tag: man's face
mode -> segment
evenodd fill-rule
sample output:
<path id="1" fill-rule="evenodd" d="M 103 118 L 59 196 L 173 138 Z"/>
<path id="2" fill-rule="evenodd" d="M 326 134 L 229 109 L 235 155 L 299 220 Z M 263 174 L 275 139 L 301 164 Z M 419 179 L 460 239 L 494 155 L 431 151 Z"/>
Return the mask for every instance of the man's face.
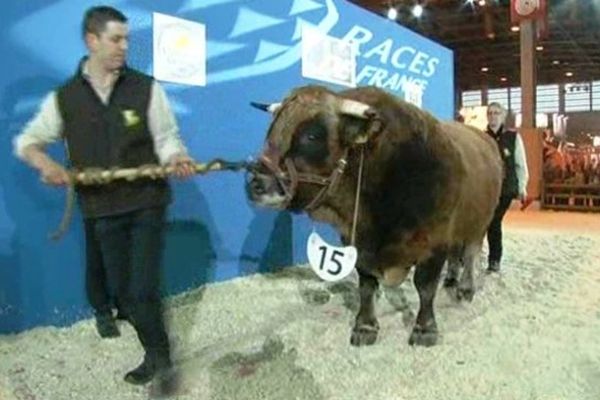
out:
<path id="1" fill-rule="evenodd" d="M 487 111 L 487 115 L 488 125 L 494 130 L 500 127 L 504 122 L 505 115 L 504 114 L 503 110 L 497 107 L 489 107 Z"/>
<path id="2" fill-rule="evenodd" d="M 106 25 L 105 29 L 98 35 L 91 33 L 86 34 L 86 38 L 90 52 L 90 56 L 95 58 L 106 70 L 113 71 L 121 68 L 124 64 L 128 47 L 128 28 L 127 24 L 116 21 L 109 21 Z"/>

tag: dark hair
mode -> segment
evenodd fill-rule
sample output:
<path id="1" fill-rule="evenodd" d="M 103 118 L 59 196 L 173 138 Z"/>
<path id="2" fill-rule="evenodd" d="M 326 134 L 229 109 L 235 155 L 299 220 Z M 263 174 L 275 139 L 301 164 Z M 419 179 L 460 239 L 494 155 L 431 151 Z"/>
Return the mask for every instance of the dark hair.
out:
<path id="1" fill-rule="evenodd" d="M 98 35 L 105 30 L 107 22 L 114 21 L 123 23 L 127 23 L 127 17 L 117 9 L 109 6 L 97 6 L 88 9 L 85 13 L 82 25 L 82 33 L 85 38 L 86 33 L 92 33 Z"/>

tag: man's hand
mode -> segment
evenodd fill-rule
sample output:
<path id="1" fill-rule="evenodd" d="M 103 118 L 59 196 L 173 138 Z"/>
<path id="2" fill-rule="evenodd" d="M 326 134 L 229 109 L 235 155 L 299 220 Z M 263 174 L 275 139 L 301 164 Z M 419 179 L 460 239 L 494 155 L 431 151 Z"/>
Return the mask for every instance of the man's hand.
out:
<path id="1" fill-rule="evenodd" d="M 70 178 L 67 172 L 64 167 L 53 161 L 49 160 L 40 165 L 39 169 L 41 181 L 49 185 L 58 186 L 63 186 L 69 184 Z"/>
<path id="2" fill-rule="evenodd" d="M 520 199 L 521 206 L 520 210 L 522 211 L 526 209 L 534 200 L 534 198 L 530 197 L 525 194 L 520 194 L 519 197 L 519 201 Z"/>
<path id="3" fill-rule="evenodd" d="M 521 203 L 522 204 L 526 202 L 528 198 L 526 194 L 522 193 L 519 194 L 519 199 Z"/>
<path id="4" fill-rule="evenodd" d="M 61 186 L 66 185 L 70 182 L 70 178 L 67 172 L 63 166 L 57 163 L 51 158 L 37 145 L 32 144 L 27 146 L 23 149 L 23 157 L 30 166 L 39 171 L 40 175 L 40 180 L 44 183 L 55 186 Z"/>
<path id="5" fill-rule="evenodd" d="M 180 178 L 187 178 L 195 174 L 194 161 L 193 159 L 186 155 L 176 154 L 170 160 L 169 164 L 174 167 L 174 175 Z"/>

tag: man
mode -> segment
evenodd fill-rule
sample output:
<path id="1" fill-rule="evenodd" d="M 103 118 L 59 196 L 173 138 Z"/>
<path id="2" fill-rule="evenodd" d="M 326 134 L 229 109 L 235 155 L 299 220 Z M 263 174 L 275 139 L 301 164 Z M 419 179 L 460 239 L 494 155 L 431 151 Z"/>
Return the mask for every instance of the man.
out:
<path id="1" fill-rule="evenodd" d="M 488 127 L 486 131 L 497 143 L 504 165 L 505 174 L 503 182 L 500 200 L 488 229 L 487 236 L 489 250 L 488 261 L 488 272 L 499 272 L 502 255 L 502 220 L 513 199 L 518 197 L 523 205 L 527 196 L 526 189 L 528 178 L 528 172 L 523 142 L 521 136 L 515 131 L 506 129 L 504 124 L 508 112 L 500 104 L 495 102 L 488 105 L 487 112 Z"/>
<path id="2" fill-rule="evenodd" d="M 176 122 L 163 90 L 152 78 L 130 68 L 125 63 L 128 46 L 128 31 L 127 18 L 115 8 L 102 6 L 89 9 L 84 15 L 83 34 L 89 55 L 82 59 L 75 75 L 45 99 L 39 112 L 14 141 L 15 154 L 40 172 L 42 182 L 58 186 L 67 184 L 70 178 L 65 169 L 49 157 L 44 150 L 44 145 L 64 139 L 66 143 L 70 162 L 74 168 L 128 168 L 157 162 L 174 165 L 177 177 L 189 177 L 194 173 L 192 161 L 180 139 Z M 93 279 L 104 274 L 114 284 L 118 306 L 133 325 L 145 351 L 143 363 L 125 375 L 126 382 L 143 385 L 171 367 L 169 343 L 163 319 L 159 288 L 159 282 L 166 208 L 171 199 L 170 187 L 165 180 L 140 179 L 132 182 L 122 180 L 103 185 L 77 187 L 85 224 L 89 284 L 97 287 L 87 291 L 98 295 L 92 301 L 100 329 L 108 329 L 104 334 L 117 335 L 105 283 Z"/>

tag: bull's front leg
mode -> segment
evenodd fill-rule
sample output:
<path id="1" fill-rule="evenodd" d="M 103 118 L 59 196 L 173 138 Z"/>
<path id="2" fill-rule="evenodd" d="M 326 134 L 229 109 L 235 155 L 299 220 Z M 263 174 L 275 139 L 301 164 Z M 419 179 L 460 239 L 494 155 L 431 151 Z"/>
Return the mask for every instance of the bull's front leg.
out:
<path id="1" fill-rule="evenodd" d="M 442 269 L 447 257 L 447 253 L 445 250 L 437 249 L 430 258 L 416 266 L 414 277 L 414 281 L 420 300 L 420 306 L 415 325 L 409 339 L 409 344 L 414 345 L 431 346 L 437 343 L 438 333 L 434 312 L 433 305 Z"/>
<path id="2" fill-rule="evenodd" d="M 360 306 L 352 332 L 350 341 L 352 345 L 356 346 L 371 345 L 376 341 L 379 329 L 379 325 L 375 315 L 375 311 L 374 294 L 378 287 L 378 282 L 376 278 L 369 274 L 362 271 L 358 270 L 359 278 L 359 286 Z"/>

